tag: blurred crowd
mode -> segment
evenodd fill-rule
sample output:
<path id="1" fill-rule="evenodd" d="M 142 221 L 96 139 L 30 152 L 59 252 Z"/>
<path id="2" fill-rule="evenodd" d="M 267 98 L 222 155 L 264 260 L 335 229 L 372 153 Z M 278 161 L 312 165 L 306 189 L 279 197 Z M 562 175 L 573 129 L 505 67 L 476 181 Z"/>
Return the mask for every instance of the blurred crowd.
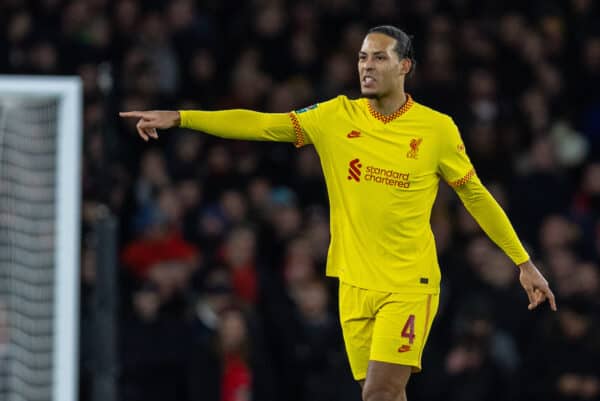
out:
<path id="1" fill-rule="evenodd" d="M 83 80 L 85 101 L 84 118 L 82 291 L 84 328 L 89 298 L 94 290 L 97 274 L 95 242 L 90 240 L 98 205 L 106 205 L 119 219 L 118 399 L 130 401 L 320 401 L 359 400 L 359 386 L 351 379 L 337 318 L 335 280 L 323 277 L 329 237 L 327 196 L 317 155 L 311 146 L 297 150 L 289 144 L 227 141 L 183 130 L 162 131 L 160 139 L 146 144 L 135 135 L 134 122 L 118 121 L 118 110 L 200 108 L 205 109 L 246 108 L 270 112 L 285 112 L 342 94 L 358 97 L 357 52 L 368 27 L 385 23 L 397 25 L 414 36 L 418 69 L 406 86 L 416 101 L 451 115 L 457 123 L 479 176 L 505 209 L 536 264 L 546 274 L 557 296 L 559 311 L 553 314 L 546 306 L 530 313 L 514 264 L 492 244 L 444 183 L 431 217 L 443 276 L 441 305 L 423 361 L 424 371 L 410 379 L 410 400 L 600 400 L 600 265 L 600 4 L 593 0 L 414 0 L 297 0 L 145 0 L 4 0 L 0 2 L 0 72 L 14 74 L 78 74 Z M 84 349 L 81 367 L 81 401 L 88 400 L 91 381 Z"/>

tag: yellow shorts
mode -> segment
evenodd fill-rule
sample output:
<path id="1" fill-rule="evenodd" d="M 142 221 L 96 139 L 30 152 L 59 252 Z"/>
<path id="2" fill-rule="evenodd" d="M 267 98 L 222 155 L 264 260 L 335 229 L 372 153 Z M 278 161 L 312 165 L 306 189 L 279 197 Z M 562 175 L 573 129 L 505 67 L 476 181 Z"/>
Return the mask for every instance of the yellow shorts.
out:
<path id="1" fill-rule="evenodd" d="M 421 371 L 421 356 L 439 305 L 439 294 L 407 294 L 382 292 L 359 288 L 340 281 L 339 298 L 340 317 L 346 349 L 354 378 L 360 380 L 365 380 L 369 360 L 412 366 L 414 372 Z"/>

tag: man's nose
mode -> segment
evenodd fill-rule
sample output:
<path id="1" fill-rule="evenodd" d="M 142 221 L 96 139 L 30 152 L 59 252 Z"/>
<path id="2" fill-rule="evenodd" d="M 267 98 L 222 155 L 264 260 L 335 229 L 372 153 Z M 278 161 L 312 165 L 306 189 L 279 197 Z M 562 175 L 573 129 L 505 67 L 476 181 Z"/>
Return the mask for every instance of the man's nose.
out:
<path id="1" fill-rule="evenodd" d="M 367 70 L 372 70 L 374 67 L 374 63 L 372 59 L 368 58 L 367 58 L 364 63 L 364 68 Z"/>

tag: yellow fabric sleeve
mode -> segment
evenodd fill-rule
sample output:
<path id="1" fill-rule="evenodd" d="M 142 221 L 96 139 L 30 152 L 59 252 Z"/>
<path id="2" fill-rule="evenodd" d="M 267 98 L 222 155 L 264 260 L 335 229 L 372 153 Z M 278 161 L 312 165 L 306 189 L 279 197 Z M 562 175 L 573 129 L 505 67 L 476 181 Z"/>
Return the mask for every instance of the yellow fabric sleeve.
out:
<path id="1" fill-rule="evenodd" d="M 466 208 L 490 239 L 500 247 L 510 258 L 517 265 L 523 263 L 529 260 L 529 256 L 518 238 L 516 233 L 504 211 L 489 192 L 484 186 L 475 174 L 469 180 L 461 185 L 453 187 Z"/>
<path id="2" fill-rule="evenodd" d="M 233 110 L 211 111 L 180 110 L 180 127 L 201 131 L 213 135 L 229 139 L 288 142 L 293 142 L 298 146 L 303 142 L 293 124 L 294 118 L 288 113 L 263 113 L 240 109 L 231 109 Z"/>
<path id="3" fill-rule="evenodd" d="M 438 122 L 438 127 L 440 134 L 440 156 L 438 172 L 443 179 L 452 187 L 457 187 L 468 181 L 474 173 L 473 166 L 468 156 L 461 136 L 457 126 L 454 123 L 452 119 L 447 116 Z"/>

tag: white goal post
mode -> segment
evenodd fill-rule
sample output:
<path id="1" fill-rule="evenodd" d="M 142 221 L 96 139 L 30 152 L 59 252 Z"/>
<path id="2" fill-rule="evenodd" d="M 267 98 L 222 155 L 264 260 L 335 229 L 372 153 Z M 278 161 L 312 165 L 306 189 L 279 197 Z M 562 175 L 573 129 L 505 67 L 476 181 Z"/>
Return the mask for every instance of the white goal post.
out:
<path id="1" fill-rule="evenodd" d="M 28 399 L 27 394 L 36 394 L 35 399 L 49 399 L 53 401 L 76 401 L 78 389 L 78 354 L 80 259 L 80 217 L 81 191 L 80 186 L 82 127 L 82 84 L 78 77 L 57 77 L 0 75 L 0 169 L 5 168 L 5 174 L 0 173 L 0 184 L 6 188 L 10 185 L 23 191 L 33 191 L 37 180 L 35 170 L 23 170 L 24 181 L 16 182 L 19 178 L 9 174 L 7 169 L 16 171 L 21 167 L 8 164 L 6 152 L 18 152 L 5 147 L 8 129 L 5 125 L 22 103 L 50 100 L 53 106 L 45 110 L 55 110 L 55 119 L 48 126 L 57 135 L 51 147 L 55 160 L 50 161 L 55 168 L 53 193 L 48 195 L 54 205 L 53 248 L 53 261 L 47 262 L 55 268 L 50 279 L 53 284 L 51 299 L 54 303 L 48 314 L 52 319 L 48 345 L 51 349 L 49 384 L 44 391 L 47 395 L 35 391 L 9 396 L 9 400 Z M 6 232 L 19 221 L 24 221 L 24 227 L 31 227 L 36 220 L 23 215 L 24 208 L 12 215 L 8 206 L 1 210 Z M 0 269 L 16 271 L 24 261 L 18 260 L 21 249 L 14 251 L 9 249 L 15 241 L 4 247 L 6 257 L 0 256 L 3 265 Z M 28 120 L 20 119 L 24 132 L 22 136 L 13 128 L 11 136 L 23 147 L 29 146 L 36 151 L 40 145 L 36 143 L 37 138 L 27 137 Z M 12 378 L 15 387 L 36 386 L 36 379 Z M 11 194 L 2 198 L 3 193 L 0 187 L 0 201 L 19 206 L 19 198 L 11 199 Z M 30 372 L 36 369 L 19 362 L 17 371 Z M 31 341 L 31 334 L 15 329 L 17 333 L 27 339 L 23 348 Z M 35 289 L 36 278 L 20 286 L 26 289 Z M 35 355 L 36 347 L 31 345 L 31 350 L 24 350 L 19 354 Z M 33 153 L 32 159 L 23 162 L 28 166 L 35 162 L 37 155 Z M 7 284 L 9 295 L 10 291 L 17 292 L 16 285 Z M 29 233 L 27 228 L 21 238 L 26 238 Z M 12 238 L 22 234 L 9 232 Z M 8 327 L 10 346 L 11 328 L 9 322 Z M 37 311 L 27 318 L 35 319 Z M 26 160 L 21 155 L 11 157 Z M 24 251 L 31 253 L 34 248 Z M 28 299 L 22 302 L 34 302 Z M 19 315 L 14 319 L 23 319 Z M 49 143 L 45 136 L 44 143 Z"/>

